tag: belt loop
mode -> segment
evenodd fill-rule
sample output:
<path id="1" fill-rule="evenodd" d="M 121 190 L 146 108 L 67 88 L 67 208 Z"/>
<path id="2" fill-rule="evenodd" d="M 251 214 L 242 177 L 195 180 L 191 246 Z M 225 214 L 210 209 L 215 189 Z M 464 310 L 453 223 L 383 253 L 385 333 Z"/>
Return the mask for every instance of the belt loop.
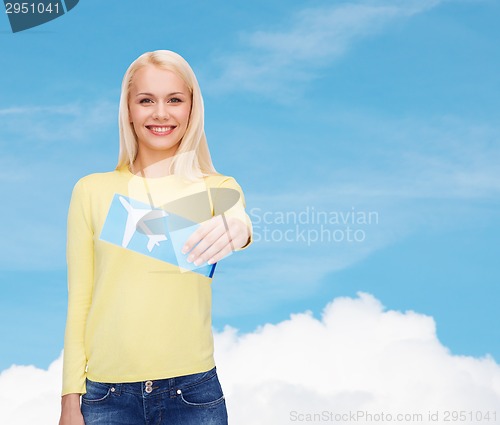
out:
<path id="1" fill-rule="evenodd" d="M 168 378 L 169 391 L 170 395 L 171 398 L 176 396 L 175 379 L 176 378 Z"/>

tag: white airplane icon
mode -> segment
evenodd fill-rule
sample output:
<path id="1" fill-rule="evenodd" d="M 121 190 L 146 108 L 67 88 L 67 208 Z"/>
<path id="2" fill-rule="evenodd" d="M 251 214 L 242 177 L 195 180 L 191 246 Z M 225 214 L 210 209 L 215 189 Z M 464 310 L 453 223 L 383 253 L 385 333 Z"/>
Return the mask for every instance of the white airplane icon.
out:
<path id="1" fill-rule="evenodd" d="M 119 200 L 128 213 L 127 221 L 122 243 L 122 247 L 127 248 L 136 230 L 140 229 L 148 238 L 147 249 L 151 252 L 155 246 L 159 246 L 159 242 L 168 240 L 166 234 L 157 234 L 153 233 L 146 223 L 147 221 L 161 218 L 167 216 L 167 212 L 163 210 L 143 209 L 139 209 L 135 208 L 128 202 L 126 198 L 119 196 Z"/>

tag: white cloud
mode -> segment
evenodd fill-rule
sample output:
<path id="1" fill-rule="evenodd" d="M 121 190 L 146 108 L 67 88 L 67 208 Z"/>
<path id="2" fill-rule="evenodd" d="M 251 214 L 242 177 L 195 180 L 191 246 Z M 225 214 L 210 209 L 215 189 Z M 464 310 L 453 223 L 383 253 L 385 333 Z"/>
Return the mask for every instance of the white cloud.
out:
<path id="1" fill-rule="evenodd" d="M 76 104 L 70 104 L 62 106 L 27 106 L 4 108 L 0 108 L 0 116 L 4 116 L 11 115 L 22 117 L 30 116 L 35 113 L 54 115 L 71 115 L 75 116 L 79 114 L 79 109 Z"/>
<path id="2" fill-rule="evenodd" d="M 0 374 L 0 423 L 26 425 L 36 423 L 42 425 L 47 424 L 57 424 L 59 415 L 60 403 L 60 393 L 62 370 L 62 356 L 49 366 L 48 370 L 39 369 L 33 366 L 24 366 L 14 365 Z"/>
<path id="3" fill-rule="evenodd" d="M 241 53 L 229 55 L 218 58 L 222 71 L 221 75 L 210 88 L 246 90 L 259 93 L 265 93 L 272 88 L 274 94 L 278 89 L 281 95 L 292 95 L 290 83 L 310 80 L 316 76 L 317 70 L 343 55 L 358 39 L 377 33 L 393 22 L 424 12 L 440 4 L 444 0 L 364 0 L 304 9 L 296 13 L 286 22 L 281 23 L 282 30 L 260 30 L 242 36 L 243 45 Z"/>
<path id="4" fill-rule="evenodd" d="M 500 412 L 500 366 L 490 357 L 478 358 L 454 355 L 437 340 L 435 324 L 432 318 L 413 312 L 386 311 L 377 299 L 367 294 L 359 294 L 357 298 L 337 298 L 325 308 L 321 319 L 314 318 L 309 312 L 292 315 L 290 319 L 274 325 L 267 324 L 251 333 L 240 335 L 231 327 L 215 335 L 218 370 L 227 398 L 231 423 L 242 425 L 273 425 L 290 424 L 299 414 L 328 412 L 346 414 L 350 411 L 372 414 L 423 414 L 423 424 L 432 423 L 427 420 L 428 411 L 439 412 L 441 424 L 446 411 Z M 47 371 L 28 366 L 14 366 L 0 373 L 0 423 L 33 424 L 55 424 L 58 416 L 61 367 L 61 359 L 57 359 Z"/>
<path id="5" fill-rule="evenodd" d="M 75 142 L 88 144 L 95 141 L 96 135 L 115 127 L 115 122 L 117 118 L 117 105 L 105 99 L 100 99 L 93 102 L 75 102 L 57 106 L 53 105 L 42 106 L 38 105 L 25 105 L 0 109 L 0 124 L 2 129 L 0 139 L 0 144 L 6 152 L 11 152 L 28 154 L 33 150 L 41 147 L 45 149 L 57 143 L 59 149 L 75 150 Z M 26 125 L 28 117 L 30 125 Z"/>
<path id="6" fill-rule="evenodd" d="M 221 378 L 224 383 L 233 420 L 239 424 L 289 424 L 291 411 L 306 412 L 364 410 L 372 413 L 379 412 L 426 413 L 430 410 L 468 410 L 497 411 L 500 407 L 500 368 L 490 356 L 481 359 L 453 355 L 437 340 L 434 319 L 412 312 L 385 311 L 379 302 L 370 295 L 360 294 L 358 299 L 338 298 L 327 306 L 320 321 L 307 313 L 293 315 L 290 320 L 274 325 L 266 325 L 254 333 L 238 336 L 234 330 L 228 329 L 217 336 L 217 356 Z"/>
<path id="7" fill-rule="evenodd" d="M 316 153 L 302 159 L 305 168 L 311 173 L 320 172 L 326 184 L 305 194 L 309 199 L 356 197 L 360 199 L 374 198 L 396 202 L 410 200 L 494 200 L 500 193 L 500 171 L 497 165 L 500 160 L 500 127 L 495 123 L 484 121 L 473 121 L 457 116 L 393 118 L 364 113 L 329 110 L 325 115 L 325 122 L 335 116 L 335 124 L 325 123 L 324 132 L 339 134 L 339 141 L 321 140 Z M 332 162 L 320 161 L 321 157 L 332 156 Z M 343 153 L 335 163 L 334 155 L 337 150 Z"/>

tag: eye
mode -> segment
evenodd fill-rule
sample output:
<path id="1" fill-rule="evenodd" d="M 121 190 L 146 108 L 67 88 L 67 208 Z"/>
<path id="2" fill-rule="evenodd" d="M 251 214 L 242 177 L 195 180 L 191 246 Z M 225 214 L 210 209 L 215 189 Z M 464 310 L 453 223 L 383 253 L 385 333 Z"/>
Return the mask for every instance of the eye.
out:
<path id="1" fill-rule="evenodd" d="M 171 98 L 169 101 L 169 103 L 181 103 L 182 101 L 181 99 L 174 97 L 175 98 Z"/>
<path id="2" fill-rule="evenodd" d="M 152 103 L 152 100 L 148 98 L 143 98 L 145 99 L 141 99 L 139 103 L 142 104 Z"/>

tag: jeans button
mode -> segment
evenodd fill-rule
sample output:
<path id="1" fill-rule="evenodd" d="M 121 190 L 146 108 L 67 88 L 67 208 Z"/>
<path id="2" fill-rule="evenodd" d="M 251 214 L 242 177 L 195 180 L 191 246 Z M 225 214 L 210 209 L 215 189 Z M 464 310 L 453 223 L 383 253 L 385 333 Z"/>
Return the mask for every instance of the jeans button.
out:
<path id="1" fill-rule="evenodd" d="M 147 380 L 145 384 L 147 387 L 151 387 L 153 384 L 153 382 L 149 380 L 148 381 Z"/>
<path id="2" fill-rule="evenodd" d="M 149 394 L 150 393 L 153 391 L 152 387 L 149 386 L 145 388 L 145 392 Z"/>

